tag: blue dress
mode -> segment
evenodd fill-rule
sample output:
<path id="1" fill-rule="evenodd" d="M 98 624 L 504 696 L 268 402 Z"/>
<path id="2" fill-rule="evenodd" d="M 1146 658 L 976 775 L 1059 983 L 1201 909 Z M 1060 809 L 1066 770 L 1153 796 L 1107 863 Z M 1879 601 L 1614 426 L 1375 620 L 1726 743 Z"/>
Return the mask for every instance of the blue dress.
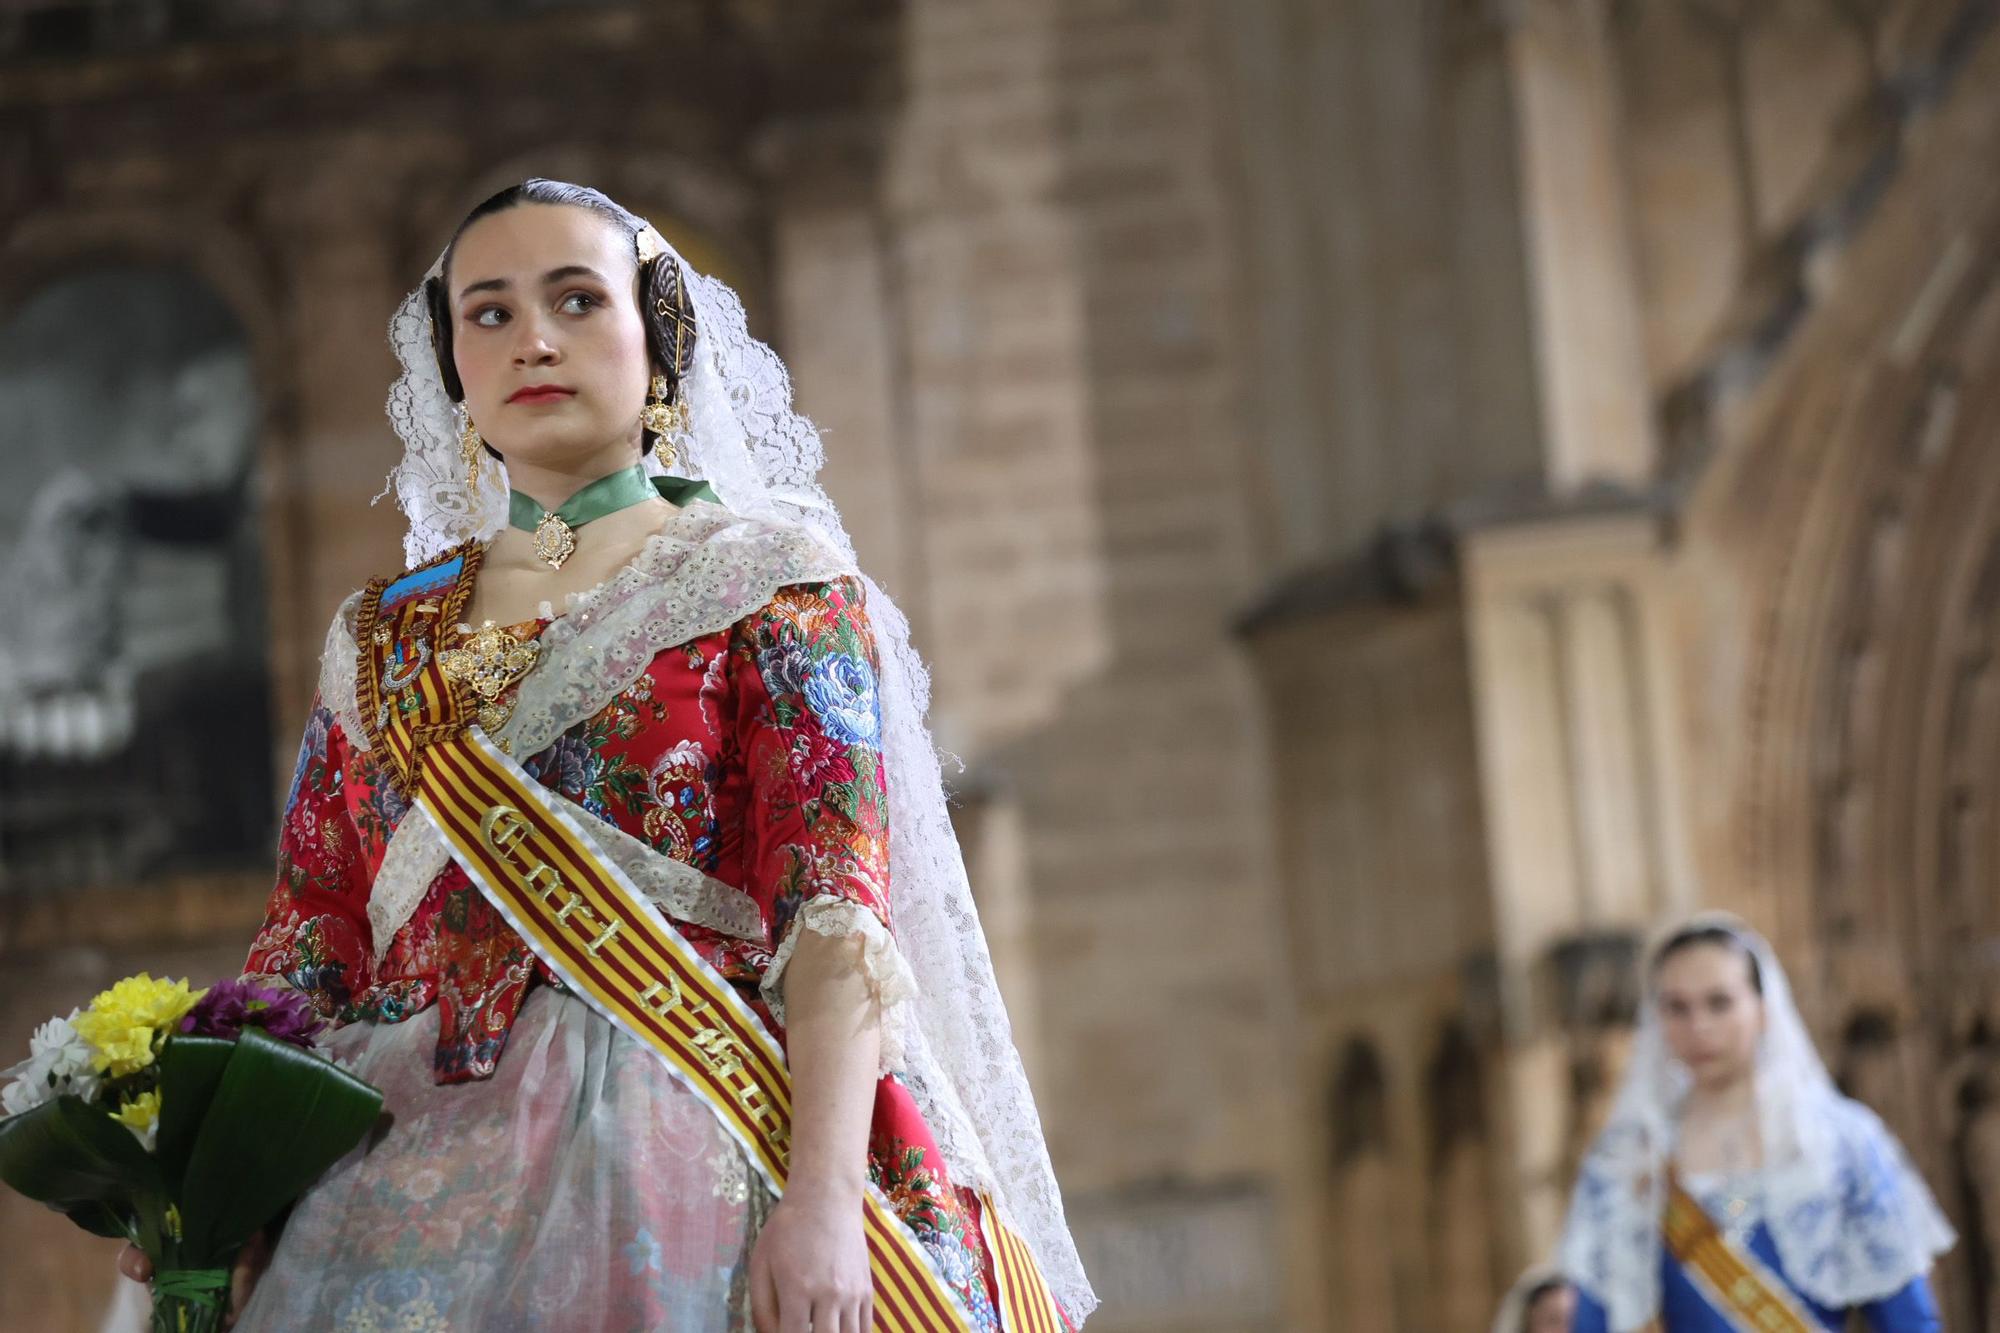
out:
<path id="1" fill-rule="evenodd" d="M 1663 1244 L 1660 1255 L 1661 1287 L 1660 1325 L 1663 1333 L 1734 1333 L 1740 1326 L 1718 1311 Z M 1936 1333 L 1943 1327 L 1927 1279 L 1919 1277 L 1889 1296 L 1859 1308 L 1873 1333 Z M 1771 1232 L 1753 1212 L 1743 1223 L 1725 1227 L 1734 1246 L 1753 1254 L 1769 1272 L 1784 1281 L 1799 1306 L 1831 1333 L 1839 1333 L 1847 1327 L 1847 1311 L 1829 1309 L 1807 1298 L 1790 1283 Z M 1611 1333 L 1605 1309 L 1586 1289 L 1580 1287 L 1572 1333 Z M 1728 1214 L 1719 1180 L 1695 1178 L 1685 1183 L 1710 1216 L 1720 1219 Z"/>

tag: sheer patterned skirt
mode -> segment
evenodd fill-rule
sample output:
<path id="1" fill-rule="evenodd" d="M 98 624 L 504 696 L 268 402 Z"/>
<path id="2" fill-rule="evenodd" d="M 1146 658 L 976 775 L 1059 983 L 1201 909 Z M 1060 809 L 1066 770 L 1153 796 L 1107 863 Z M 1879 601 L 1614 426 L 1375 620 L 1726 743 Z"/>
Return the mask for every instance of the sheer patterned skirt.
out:
<path id="1" fill-rule="evenodd" d="M 749 1329 L 747 1270 L 751 1245 L 774 1200 L 709 1109 L 668 1074 L 657 1058 L 571 994 L 535 986 L 523 1005 L 495 1074 L 485 1081 L 438 1086 L 430 1069 L 439 1016 L 435 1006 L 401 1024 L 353 1023 L 330 1036 L 333 1053 L 384 1092 L 390 1123 L 328 1171 L 297 1205 L 237 1327 L 238 1332 L 429 1333 L 433 1330 L 726 1333 Z"/>

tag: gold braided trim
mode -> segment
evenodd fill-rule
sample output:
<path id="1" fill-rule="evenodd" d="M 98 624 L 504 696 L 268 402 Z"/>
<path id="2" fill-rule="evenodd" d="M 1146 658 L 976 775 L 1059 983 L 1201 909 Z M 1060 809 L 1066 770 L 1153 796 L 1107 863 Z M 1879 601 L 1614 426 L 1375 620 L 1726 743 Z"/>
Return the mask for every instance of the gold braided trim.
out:
<path id="1" fill-rule="evenodd" d="M 469 709 L 469 686 L 447 678 L 441 659 L 446 630 L 458 622 L 473 590 L 484 555 L 484 546 L 471 541 L 396 579 L 372 579 L 366 586 L 355 617 L 357 657 L 356 699 L 370 749 L 388 759 L 388 768 L 406 796 L 415 792 L 427 747 L 459 734 Z"/>

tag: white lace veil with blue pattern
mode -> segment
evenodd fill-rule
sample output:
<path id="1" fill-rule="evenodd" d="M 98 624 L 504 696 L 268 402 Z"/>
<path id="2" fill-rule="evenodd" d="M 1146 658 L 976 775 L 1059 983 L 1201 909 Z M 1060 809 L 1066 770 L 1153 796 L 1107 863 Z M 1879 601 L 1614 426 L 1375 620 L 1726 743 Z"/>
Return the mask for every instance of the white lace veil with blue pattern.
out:
<path id="1" fill-rule="evenodd" d="M 1956 1238 L 1921 1177 L 1875 1114 L 1837 1091 L 1796 1008 L 1785 972 L 1767 941 L 1734 916 L 1705 912 L 1678 928 L 1717 926 L 1731 932 L 1757 960 L 1767 1021 L 1758 1051 L 1756 1097 L 1765 1164 L 1760 1173 L 1765 1218 L 1789 1283 L 1821 1306 L 1841 1310 L 1891 1296 L 1927 1271 Z M 1669 1053 L 1649 977 L 1626 1077 L 1605 1127 L 1581 1167 L 1558 1252 L 1561 1271 L 1607 1309 L 1611 1328 L 1622 1333 L 1644 1327 L 1660 1310 L 1661 1219 L 1679 1112 L 1691 1084 L 1689 1073 Z"/>

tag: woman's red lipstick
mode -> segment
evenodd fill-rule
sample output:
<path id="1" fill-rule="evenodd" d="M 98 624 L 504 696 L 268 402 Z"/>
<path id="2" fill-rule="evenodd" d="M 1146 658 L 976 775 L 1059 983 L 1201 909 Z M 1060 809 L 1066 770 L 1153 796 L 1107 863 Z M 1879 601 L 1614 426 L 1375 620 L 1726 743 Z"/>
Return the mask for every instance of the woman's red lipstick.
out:
<path id="1" fill-rule="evenodd" d="M 509 404 L 519 402 L 550 402 L 572 396 L 574 391 L 560 386 L 543 384 L 526 386 L 516 391 L 508 400 Z"/>

